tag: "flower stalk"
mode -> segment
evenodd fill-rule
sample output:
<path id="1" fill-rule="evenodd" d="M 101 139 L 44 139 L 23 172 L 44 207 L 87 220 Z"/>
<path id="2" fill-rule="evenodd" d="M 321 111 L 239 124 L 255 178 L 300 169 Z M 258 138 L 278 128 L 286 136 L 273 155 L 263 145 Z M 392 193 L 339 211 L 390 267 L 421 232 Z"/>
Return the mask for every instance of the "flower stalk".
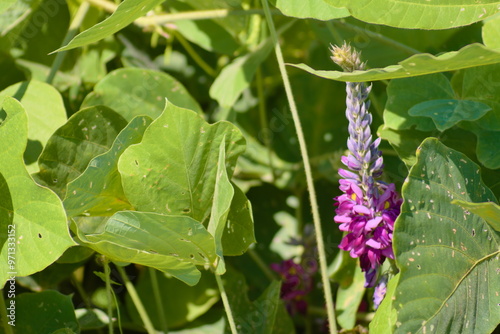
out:
<path id="1" fill-rule="evenodd" d="M 341 190 L 343 194 L 335 198 L 337 207 L 334 221 L 339 224 L 340 231 L 348 232 L 341 242 L 339 248 L 350 252 L 351 257 L 360 259 L 360 266 L 365 275 L 365 287 L 375 287 L 380 267 L 386 258 L 395 259 L 392 247 L 392 238 L 394 222 L 399 214 L 402 201 L 396 192 L 394 184 L 387 184 L 377 180 L 383 173 L 383 158 L 381 152 L 378 148 L 381 138 L 373 140 L 370 127 L 372 120 L 372 116 L 369 112 L 370 103 L 368 99 L 371 88 L 364 83 L 347 82 L 346 115 L 349 122 L 349 136 L 347 143 L 349 154 L 340 160 L 348 169 L 339 169 L 339 174 L 343 179 L 339 180 Z M 361 62 L 359 52 L 351 49 L 350 45 L 345 44 L 341 47 L 332 46 L 332 60 L 340 66 L 347 72 L 352 72 L 356 70 L 364 70 L 365 64 Z"/>

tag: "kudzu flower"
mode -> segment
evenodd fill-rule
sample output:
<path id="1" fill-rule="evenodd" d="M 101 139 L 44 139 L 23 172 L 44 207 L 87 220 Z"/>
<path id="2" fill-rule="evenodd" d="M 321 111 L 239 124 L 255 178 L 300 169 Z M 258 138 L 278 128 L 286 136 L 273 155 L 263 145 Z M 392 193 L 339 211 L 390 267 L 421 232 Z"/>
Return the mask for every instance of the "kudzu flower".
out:
<path id="1" fill-rule="evenodd" d="M 317 270 L 317 266 L 316 262 L 308 264 L 307 268 L 305 268 L 301 265 L 294 262 L 293 259 L 289 259 L 281 262 L 282 263 L 274 263 L 270 265 L 271 269 L 279 274 L 282 278 L 281 295 L 281 299 L 284 301 L 288 311 L 292 315 L 298 312 L 302 314 L 306 314 L 308 305 L 304 297 L 313 290 L 313 275 Z"/>
<path id="2" fill-rule="evenodd" d="M 339 181 L 341 190 L 343 194 L 335 198 L 337 207 L 334 219 L 336 223 L 340 224 L 339 229 L 348 233 L 341 241 L 339 248 L 350 252 L 351 257 L 360 259 L 360 266 L 365 275 L 365 287 L 374 287 L 377 280 L 379 268 L 386 258 L 394 259 L 392 247 L 392 239 L 394 222 L 399 214 L 402 201 L 396 192 L 394 184 L 386 184 L 376 179 L 382 175 L 383 159 L 378 147 L 381 139 L 372 140 L 371 128 L 372 117 L 368 110 L 370 104 L 368 98 L 371 87 L 363 83 L 347 82 L 346 116 L 349 123 L 348 127 L 349 137 L 346 143 L 350 154 L 342 157 L 341 161 L 348 169 L 339 169 L 339 174 L 344 178 Z M 359 53 L 345 44 L 341 47 L 332 47 L 332 60 L 348 72 L 365 69 L 365 64 L 361 62 Z"/>

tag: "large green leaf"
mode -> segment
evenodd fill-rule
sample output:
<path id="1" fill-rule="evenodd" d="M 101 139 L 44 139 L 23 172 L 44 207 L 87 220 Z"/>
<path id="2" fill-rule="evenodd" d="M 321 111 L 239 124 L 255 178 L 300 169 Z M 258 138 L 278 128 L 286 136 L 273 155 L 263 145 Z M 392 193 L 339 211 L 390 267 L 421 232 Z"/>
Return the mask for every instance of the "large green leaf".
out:
<path id="1" fill-rule="evenodd" d="M 410 116 L 419 116 L 428 117 L 432 119 L 436 127 L 440 131 L 444 131 L 452 127 L 461 121 L 474 121 L 484 116 L 492 108 L 484 103 L 466 100 L 446 99 L 441 99 L 437 100 L 429 100 L 415 105 L 407 111 Z"/>
<path id="2" fill-rule="evenodd" d="M 15 301 L 16 313 L 15 311 L 16 319 L 15 325 L 16 333 L 30 334 L 51 333 L 58 331 L 57 333 L 80 333 L 80 328 L 75 314 L 71 296 L 64 295 L 57 291 L 48 290 L 35 293 L 24 293 L 17 296 Z"/>
<path id="3" fill-rule="evenodd" d="M 179 107 L 190 109 L 202 114 L 200 106 L 191 96 L 184 86 L 174 78 L 165 73 L 152 70 L 133 68 L 121 68 L 111 72 L 104 78 L 96 84 L 93 91 L 87 96 L 82 104 L 82 108 L 100 105 L 104 105 L 114 110 L 120 114 L 129 122 L 133 117 L 140 115 L 147 115 L 154 119 L 158 117 L 163 110 L 166 98 Z"/>
<path id="4" fill-rule="evenodd" d="M 436 56 L 427 53 L 414 55 L 398 63 L 398 65 L 391 65 L 384 68 L 375 68 L 364 71 L 345 72 L 337 71 L 333 71 L 315 70 L 304 64 L 287 64 L 306 71 L 317 76 L 333 80 L 353 82 L 359 82 L 374 81 L 417 76 L 427 74 L 450 71 L 478 66 L 493 64 L 500 62 L 500 51 L 494 49 L 490 49 L 480 44 L 469 44 L 458 51 L 449 52 Z"/>
<path id="5" fill-rule="evenodd" d="M 45 83 L 34 80 L 13 84 L 0 92 L 0 100 L 2 96 L 11 96 L 20 101 L 25 109 L 28 116 L 28 142 L 26 150 L 24 154 L 24 160 L 30 173 L 38 172 L 38 166 L 36 162 L 43 148 L 52 134 L 67 121 L 66 112 L 62 98 L 58 91 L 53 87 Z"/>
<path id="6" fill-rule="evenodd" d="M 0 161 L 0 224 L 3 232 L 0 239 L 1 247 L 0 283 L 2 287 L 10 275 L 19 276 L 27 276 L 44 269 L 59 258 L 65 250 L 75 244 L 70 236 L 62 203 L 53 192 L 43 187 L 38 186 L 30 177 L 23 162 L 23 153 L 25 149 L 28 132 L 28 121 L 26 113 L 20 103 L 13 98 L 5 97 L 0 112 L 0 142 L 3 146 L 2 157 Z"/>
<path id="7" fill-rule="evenodd" d="M 108 151 L 119 132 L 126 126 L 127 122 L 119 115 L 109 108 L 102 106 L 98 106 L 81 110 L 73 115 L 67 122 L 54 133 L 47 143 L 39 159 L 40 172 L 35 174 L 36 180 L 42 183 L 53 190 L 62 198 L 65 196 L 67 183 L 73 180 L 84 172 L 92 158 Z"/>
<path id="8" fill-rule="evenodd" d="M 83 243 L 97 252 L 105 255 L 113 261 L 136 263 L 155 268 L 179 279 L 190 285 L 196 284 L 201 276 L 195 265 L 212 265 L 216 262 L 215 244 L 214 239 L 202 224 L 189 217 L 183 216 L 169 216 L 147 212 L 123 211 L 117 213 L 107 220 L 98 220 L 94 222 L 75 219 L 78 236 Z"/>
<path id="9" fill-rule="evenodd" d="M 125 0 L 120 3 L 115 12 L 105 20 L 79 34 L 75 37 L 65 46 L 53 52 L 68 50 L 96 42 L 115 33 L 128 25 L 138 18 L 144 15 L 157 6 L 161 4 L 164 0 Z"/>
<path id="10" fill-rule="evenodd" d="M 147 129 L 141 143 L 130 147 L 120 157 L 118 168 L 121 174 L 124 191 L 126 196 L 130 202 L 137 210 L 155 212 L 171 215 L 186 215 L 204 223 L 210 214 L 215 186 L 219 146 L 225 139 L 226 162 L 227 174 L 231 176 L 238 157 L 243 151 L 245 147 L 245 142 L 239 130 L 233 125 L 224 121 L 211 125 L 207 124 L 202 118 L 192 111 L 180 108 L 167 101 L 164 112 Z"/>
<path id="11" fill-rule="evenodd" d="M 350 15 L 348 10 L 345 8 L 338 8 L 321 1 L 286 0 L 270 0 L 284 15 L 300 18 L 312 18 L 325 21 L 346 17 Z"/>
<path id="12" fill-rule="evenodd" d="M 394 295 L 395 290 L 399 281 L 399 274 L 398 274 L 388 282 L 386 293 L 384 299 L 378 308 L 373 319 L 370 323 L 369 328 L 371 334 L 382 334 L 393 333 L 396 321 L 396 311 L 393 305 Z"/>
<path id="13" fill-rule="evenodd" d="M 398 285 L 393 303 L 397 311 L 396 333 L 420 333 L 432 331 L 438 333 L 491 333 L 500 322 L 500 312 L 498 312 L 500 283 L 498 277 L 500 233 L 496 232 L 479 216 L 452 204 L 452 200 L 471 202 L 496 201 L 495 196 L 481 181 L 478 166 L 464 155 L 441 144 L 433 137 L 424 141 L 418 151 L 417 162 L 412 168 L 403 188 L 404 201 L 400 215 L 395 223 L 394 240 L 394 248 L 397 264 L 401 271 Z"/>
<path id="14" fill-rule="evenodd" d="M 465 201 L 458 200 L 454 200 L 451 204 L 456 204 L 461 206 L 462 208 L 466 209 L 482 218 L 492 226 L 495 230 L 500 232 L 500 206 L 493 202 L 477 203 L 473 203 Z"/>
<path id="15" fill-rule="evenodd" d="M 500 36 L 500 16 L 497 15 L 485 21 L 482 30 L 482 36 L 484 44 L 488 47 L 497 49 L 500 48 L 500 39 L 497 37 Z"/>
<path id="16" fill-rule="evenodd" d="M 110 150 L 103 154 L 98 156 L 91 160 L 86 170 L 78 177 L 74 180 L 68 183 L 66 195 L 63 203 L 69 217 L 83 214 L 88 215 L 100 215 L 109 216 L 120 210 L 133 209 L 124 195 L 119 172 L 117 166 L 119 158 L 126 148 L 141 141 L 144 132 L 153 120 L 147 116 L 137 116 L 119 133 Z"/>
<path id="17" fill-rule="evenodd" d="M 178 328 L 194 320 L 209 311 L 212 306 L 219 301 L 220 295 L 213 274 L 207 271 L 203 272 L 199 283 L 191 287 L 175 279 L 165 277 L 165 275 L 157 271 L 145 270 L 140 276 L 136 285 L 136 289 L 153 324 L 158 330 L 162 329 L 163 318 L 165 320 L 169 328 Z M 136 323 L 143 325 L 136 308 L 128 294 L 125 299 L 128 312 Z M 152 279 L 151 274 L 154 274 L 158 283 L 159 290 L 154 290 L 151 283 Z M 163 314 L 158 308 L 156 302 L 157 297 L 159 297 L 163 306 Z M 154 296 L 158 293 L 160 296 Z"/>
<path id="18" fill-rule="evenodd" d="M 467 25 L 484 19 L 497 13 L 499 9 L 500 2 L 497 0 L 485 0 L 481 1 L 469 0 L 433 0 L 435 1 L 411 0 L 406 1 L 398 0 L 359 0 L 355 1 L 337 0 L 323 0 L 327 3 L 337 7 L 346 7 L 353 16 L 360 20 L 371 23 L 387 25 L 400 28 L 425 29 L 444 29 Z"/>

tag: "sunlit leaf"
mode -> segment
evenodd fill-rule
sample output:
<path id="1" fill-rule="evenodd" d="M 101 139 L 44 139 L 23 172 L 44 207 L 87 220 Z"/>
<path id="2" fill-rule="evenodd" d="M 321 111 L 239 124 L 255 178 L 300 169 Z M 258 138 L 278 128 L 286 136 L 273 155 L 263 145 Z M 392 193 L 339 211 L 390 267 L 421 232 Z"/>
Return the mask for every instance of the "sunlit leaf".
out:
<path id="1" fill-rule="evenodd" d="M 348 10 L 345 8 L 338 8 L 321 1 L 284 0 L 271 0 L 270 2 L 274 4 L 284 15 L 300 18 L 312 18 L 325 21 L 345 17 L 350 15 Z"/>
<path id="2" fill-rule="evenodd" d="M 25 109 L 28 116 L 28 142 L 26 150 L 24 154 L 24 160 L 29 172 L 33 173 L 38 171 L 38 166 L 36 162 L 43 148 L 52 134 L 67 121 L 66 112 L 62 98 L 59 92 L 53 87 L 45 83 L 34 80 L 30 80 L 12 85 L 0 92 L 0 96 L 11 96 L 20 101 Z"/>
<path id="3" fill-rule="evenodd" d="M 337 293 L 336 303 L 337 317 L 337 321 L 342 328 L 349 329 L 354 328 L 356 321 L 356 316 L 362 299 L 365 292 L 364 284 L 365 282 L 365 277 L 359 266 L 356 266 L 353 279 L 350 285 L 346 287 L 340 287 Z"/>
<path id="4" fill-rule="evenodd" d="M 493 64 L 500 62 L 500 51 L 494 49 L 490 49 L 480 44 L 470 44 L 457 51 L 449 52 L 436 56 L 429 54 L 418 54 L 410 57 L 398 63 L 398 65 L 391 65 L 384 68 L 375 68 L 364 71 L 345 72 L 337 71 L 333 71 L 315 70 L 304 64 L 287 64 L 303 70 L 320 77 L 333 80 L 355 82 L 362 82 L 412 77 L 427 74 L 450 71 L 478 66 Z"/>
<path id="5" fill-rule="evenodd" d="M 322 0 L 327 3 L 337 7 L 346 7 L 353 16 L 360 20 L 371 23 L 387 25 L 402 28 L 435 29 L 444 29 L 467 25 L 484 19 L 497 13 L 499 4 L 499 0 L 486 0 L 482 1 L 466 0 L 459 0 L 455 1 L 441 0 L 426 1 L 416 0 L 407 1 L 395 0 L 359 0 L 355 1 L 335 0 Z"/>
<path id="6" fill-rule="evenodd" d="M 0 13 L 2 13 L 4 12 L 17 1 L 15 0 L 1 0 L 0 3 Z"/>
<path id="7" fill-rule="evenodd" d="M 399 281 L 399 274 L 398 274 L 388 282 L 386 294 L 382 302 L 378 308 L 373 319 L 370 323 L 369 328 L 371 334 L 381 334 L 392 333 L 394 329 L 396 321 L 396 311 L 393 304 L 394 293 L 396 288 Z"/>
<path id="8" fill-rule="evenodd" d="M 417 162 L 412 168 L 402 190 L 404 201 L 400 215 L 395 223 L 394 240 L 394 247 L 397 264 L 400 269 L 400 277 L 393 304 L 397 311 L 396 333 L 417 332 L 421 331 L 473 333 L 491 333 L 500 322 L 500 313 L 497 312 L 500 296 L 492 292 L 500 290 L 500 283 L 496 269 L 499 264 L 499 253 L 500 233 L 496 232 L 479 216 L 452 204 L 451 200 L 459 200 L 469 202 L 479 202 L 496 201 L 495 195 L 481 182 L 478 166 L 464 155 L 443 145 L 432 137 L 423 142 L 417 155 Z"/>
<path id="9" fill-rule="evenodd" d="M 494 202 L 476 203 L 458 200 L 454 200 L 451 204 L 456 204 L 483 218 L 489 224 L 497 231 L 500 231 L 500 206 Z"/>
<path id="10" fill-rule="evenodd" d="M 189 109 L 201 114 L 202 112 L 200 106 L 191 96 L 184 86 L 174 78 L 167 74 L 162 72 L 152 70 L 135 68 L 121 68 L 111 72 L 94 86 L 94 91 L 87 96 L 82 104 L 82 108 L 100 105 L 104 105 L 116 111 L 128 121 L 132 120 L 133 117 L 140 115 L 146 115 L 154 119 L 158 117 L 163 110 L 165 103 L 165 98 L 180 107 Z"/>
<path id="11" fill-rule="evenodd" d="M 119 172 L 117 166 L 119 158 L 126 148 L 141 141 L 144 132 L 152 121 L 148 116 L 137 116 L 118 134 L 110 150 L 103 154 L 98 156 L 91 160 L 86 170 L 78 177 L 74 180 L 68 183 L 66 195 L 63 203 L 69 217 L 85 213 L 88 215 L 104 215 L 109 216 L 120 210 L 132 209 L 124 195 Z"/>
<path id="12" fill-rule="evenodd" d="M 497 49 L 500 48 L 500 38 L 497 37 L 500 36 L 500 15 L 495 15 L 497 16 L 492 17 L 487 20 L 486 19 L 482 28 L 482 36 L 484 44 L 488 47 Z"/>
<path id="13" fill-rule="evenodd" d="M 76 244 L 70 236 L 62 203 L 51 190 L 38 186 L 29 175 L 23 162 L 23 153 L 25 149 L 28 132 L 28 121 L 26 113 L 20 103 L 13 98 L 4 97 L 0 115 L 3 119 L 0 123 L 0 142 L 3 146 L 2 155 L 0 162 L 0 224 L 3 232 L 0 240 L 1 246 L 0 285 L 4 285 L 6 280 L 12 276 L 27 276 L 44 269 L 59 258 L 65 250 Z"/>
<path id="14" fill-rule="evenodd" d="M 237 158 L 243 151 L 245 146 L 243 137 L 238 129 L 233 125 L 227 122 L 220 122 L 210 125 L 194 112 L 177 107 L 168 101 L 164 111 L 149 127 L 144 134 L 142 142 L 127 148 L 120 158 L 118 168 L 121 174 L 124 191 L 127 198 L 136 210 L 163 213 L 169 215 L 182 215 L 189 216 L 200 222 L 204 222 L 210 214 L 215 186 L 219 146 L 225 139 L 226 165 L 228 176 L 232 175 Z"/>
<path id="15" fill-rule="evenodd" d="M 157 6 L 161 4 L 164 0 L 125 0 L 119 4 L 115 12 L 105 20 L 98 24 L 82 32 L 75 37 L 65 46 L 53 52 L 57 52 L 71 49 L 93 43 L 113 34 L 122 29 L 131 23 L 136 19 L 144 15 Z"/>

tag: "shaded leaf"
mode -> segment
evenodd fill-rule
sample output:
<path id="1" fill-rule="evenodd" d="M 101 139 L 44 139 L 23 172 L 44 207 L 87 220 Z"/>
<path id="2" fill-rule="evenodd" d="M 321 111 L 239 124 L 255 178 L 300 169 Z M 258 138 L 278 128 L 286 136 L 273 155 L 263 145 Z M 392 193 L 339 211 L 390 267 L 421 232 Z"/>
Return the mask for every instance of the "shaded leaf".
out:
<path id="1" fill-rule="evenodd" d="M 479 216 L 484 219 L 487 223 L 497 231 L 500 231 L 500 206 L 494 202 L 476 203 L 469 202 L 460 200 L 453 200 L 452 203 L 460 206 Z"/>
<path id="2" fill-rule="evenodd" d="M 2 264 L 0 266 L 0 281 L 1 287 L 11 275 L 20 276 L 27 276 L 44 269 L 59 258 L 65 250 L 76 244 L 70 236 L 62 203 L 52 191 L 37 185 L 29 175 L 23 162 L 23 153 L 25 149 L 28 132 L 28 121 L 26 113 L 20 103 L 12 98 L 5 96 L 0 112 L 4 116 L 0 124 L 0 142 L 3 146 L 2 157 L 0 161 L 0 222 L 3 233 L 0 238 Z M 15 254 L 11 253 L 14 247 Z"/>
<path id="3" fill-rule="evenodd" d="M 271 3 L 277 7 L 284 15 L 300 18 L 312 18 L 324 21 L 333 20 L 333 19 L 346 17 L 350 15 L 348 10 L 342 6 L 338 8 L 321 1 L 284 0 L 271 0 Z"/>
<path id="4" fill-rule="evenodd" d="M 445 99 L 439 100 L 431 100 L 419 103 L 415 105 L 408 110 L 408 114 L 412 116 L 421 116 L 431 118 L 439 131 L 444 131 L 462 121 L 473 121 L 478 119 L 485 115 L 492 108 L 483 103 L 465 100 Z"/>
<path id="5" fill-rule="evenodd" d="M 24 155 L 24 160 L 29 172 L 33 173 L 38 171 L 38 166 L 36 162 L 39 156 L 50 137 L 57 129 L 67 121 L 66 112 L 62 98 L 58 91 L 53 87 L 45 83 L 33 80 L 13 84 L 0 92 L 0 97 L 5 96 L 12 96 L 22 103 L 28 116 L 28 143 Z"/>
<path id="6" fill-rule="evenodd" d="M 16 319 L 15 326 L 16 332 L 26 334 L 51 333 L 55 332 L 60 333 L 80 333 L 80 328 L 76 318 L 71 297 L 62 294 L 57 291 L 48 290 L 35 293 L 24 293 L 16 296 L 16 314 Z"/>
<path id="7" fill-rule="evenodd" d="M 453 200 L 474 202 L 497 201 L 491 191 L 485 187 L 480 178 L 478 166 L 461 153 L 448 148 L 432 137 L 424 141 L 418 151 L 417 162 L 412 168 L 402 190 L 404 201 L 400 215 L 395 224 L 394 239 L 393 243 L 397 264 L 400 269 L 400 279 L 395 294 L 394 304 L 397 311 L 397 333 L 417 332 L 421 331 L 473 333 L 489 333 L 500 323 L 500 314 L 497 310 L 500 298 L 494 291 L 500 291 L 500 282 L 497 278 L 496 268 L 498 267 L 500 234 L 495 232 L 481 217 L 450 203 Z"/>
<path id="8" fill-rule="evenodd" d="M 199 105 L 191 96 L 182 84 L 174 78 L 167 74 L 162 72 L 151 70 L 135 68 L 121 68 L 111 72 L 94 86 L 94 91 L 89 94 L 82 103 L 82 108 L 100 105 L 104 105 L 116 111 L 128 121 L 139 115 L 146 115 L 155 120 L 162 112 L 165 104 L 165 98 L 180 107 L 189 109 L 201 114 L 202 111 Z"/>
<path id="9" fill-rule="evenodd" d="M 178 328 L 196 319 L 207 312 L 213 305 L 219 301 L 220 297 L 216 282 L 214 276 L 211 272 L 203 272 L 200 281 L 195 286 L 191 287 L 175 279 L 165 277 L 163 273 L 152 270 L 146 270 L 140 276 L 136 285 L 136 289 L 155 328 L 162 329 L 162 316 L 165 320 L 169 328 Z M 142 325 L 142 322 L 136 308 L 128 294 L 125 298 L 127 309 L 135 323 Z M 156 302 L 155 294 L 159 294 L 163 307 L 164 313 L 160 313 L 157 307 Z M 159 290 L 154 290 L 151 282 L 151 274 L 154 274 L 158 283 Z"/>
<path id="10" fill-rule="evenodd" d="M 68 183 L 66 196 L 63 203 L 69 217 L 82 214 L 91 215 L 101 215 L 108 216 L 113 214 L 118 211 L 132 208 L 124 195 L 119 172 L 117 166 L 119 158 L 126 148 L 141 141 L 144 132 L 153 120 L 147 116 L 137 116 L 118 134 L 110 150 L 103 154 L 98 156 L 91 160 L 86 170 L 78 177 L 74 180 Z"/>
<path id="11" fill-rule="evenodd" d="M 364 275 L 359 266 L 356 266 L 353 279 L 350 285 L 346 287 L 340 287 L 337 293 L 336 301 L 337 321 L 342 328 L 348 329 L 355 328 L 357 312 L 365 291 L 364 285 L 365 281 Z"/>
<path id="12" fill-rule="evenodd" d="M 67 183 L 73 180 L 84 172 L 92 158 L 108 151 L 119 132 L 126 126 L 127 122 L 119 115 L 109 108 L 102 106 L 97 106 L 81 110 L 73 115 L 69 120 L 52 135 L 39 158 L 40 171 L 35 175 L 36 181 L 42 183 L 54 191 L 62 198 L 65 196 Z"/>
<path id="13" fill-rule="evenodd" d="M 404 78 L 442 72 L 450 71 L 478 66 L 493 64 L 500 62 L 500 51 L 487 48 L 480 44 L 476 43 L 468 45 L 457 51 L 449 52 L 436 56 L 426 53 L 414 55 L 398 63 L 398 65 L 391 65 L 384 68 L 375 68 L 364 71 L 345 72 L 337 71 L 333 71 L 315 70 L 304 64 L 287 64 L 303 70 L 320 77 L 328 79 L 349 82 L 361 82 L 383 80 L 399 78 Z"/>
<path id="14" fill-rule="evenodd" d="M 361 0 L 348 2 L 344 0 L 323 0 L 327 3 L 337 7 L 346 7 L 353 16 L 360 20 L 371 23 L 387 25 L 400 28 L 423 29 L 444 29 L 467 25 L 484 19 L 497 13 L 499 4 L 498 0 L 488 0 L 484 1 L 464 0 L 451 2 L 447 0 L 421 1 L 379 0 Z"/>
<path id="15" fill-rule="evenodd" d="M 254 224 L 251 203 L 241 189 L 236 184 L 232 183 L 234 194 L 231 204 L 230 210 L 228 215 L 226 227 L 222 236 L 222 247 L 225 255 L 234 256 L 242 255 L 252 243 L 256 242 L 254 230 Z"/>
<path id="16" fill-rule="evenodd" d="M 82 32 L 72 39 L 67 45 L 56 50 L 53 52 L 68 50 L 96 42 L 119 31 L 131 23 L 136 19 L 144 15 L 157 6 L 161 4 L 164 0 L 142 0 L 138 1 L 130 0 L 125 0 L 119 4 L 115 12 L 105 20 L 94 26 Z"/>
<path id="17" fill-rule="evenodd" d="M 118 168 L 121 174 L 124 191 L 127 198 L 137 210 L 155 212 L 171 215 L 182 215 L 189 216 L 200 222 L 204 222 L 210 214 L 215 186 L 219 145 L 225 139 L 226 165 L 228 176 L 232 175 L 237 158 L 244 150 L 245 142 L 239 130 L 233 125 L 224 121 L 210 125 L 192 111 L 180 108 L 167 101 L 164 112 L 147 128 L 141 143 L 130 147 L 120 157 Z"/>

